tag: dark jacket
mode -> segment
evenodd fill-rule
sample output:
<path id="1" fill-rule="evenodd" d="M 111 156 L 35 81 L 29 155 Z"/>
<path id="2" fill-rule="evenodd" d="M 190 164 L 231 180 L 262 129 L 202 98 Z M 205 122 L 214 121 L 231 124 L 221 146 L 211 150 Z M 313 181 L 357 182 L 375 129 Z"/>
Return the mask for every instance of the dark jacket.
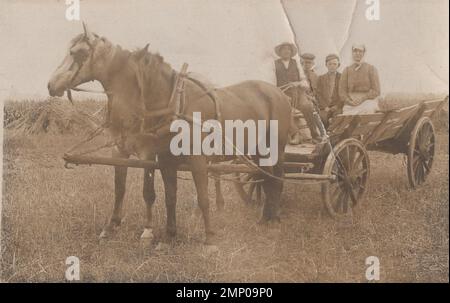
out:
<path id="1" fill-rule="evenodd" d="M 300 80 L 300 75 L 297 63 L 294 59 L 290 59 L 289 64 L 287 70 L 283 63 L 282 59 L 278 59 L 276 60 L 275 61 L 275 67 L 277 86 L 279 87 L 287 84 L 291 82 L 301 81 Z"/>
<path id="2" fill-rule="evenodd" d="M 332 84 L 330 80 L 329 73 L 319 76 L 317 83 L 317 89 L 316 94 L 318 105 L 321 110 L 325 109 L 326 107 L 330 107 L 337 106 L 338 108 L 342 108 L 344 104 L 341 101 L 339 95 L 339 84 L 341 76 L 340 72 L 336 72 L 336 76 L 334 86 L 333 88 L 330 87 Z"/>
<path id="3" fill-rule="evenodd" d="M 295 82 L 300 81 L 300 74 L 297 63 L 294 59 L 290 59 L 287 69 L 284 65 L 282 59 L 276 59 L 275 62 L 275 69 L 277 86 L 279 87 L 287 84 L 291 82 Z M 290 97 L 291 101 L 291 106 L 298 109 L 299 97 L 299 88 L 293 87 L 284 91 L 286 95 Z"/>

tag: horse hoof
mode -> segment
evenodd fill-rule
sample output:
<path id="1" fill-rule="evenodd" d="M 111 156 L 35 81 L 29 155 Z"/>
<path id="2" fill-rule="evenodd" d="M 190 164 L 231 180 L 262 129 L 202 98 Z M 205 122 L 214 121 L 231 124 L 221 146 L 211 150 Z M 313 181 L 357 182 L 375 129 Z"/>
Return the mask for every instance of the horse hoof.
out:
<path id="1" fill-rule="evenodd" d="M 105 239 L 109 238 L 109 232 L 105 231 L 107 230 L 102 230 L 101 234 L 99 236 L 99 240 L 107 240 Z"/>
<path id="2" fill-rule="evenodd" d="M 220 251 L 219 250 L 218 246 L 214 245 L 205 244 L 203 250 L 204 255 L 209 256 L 216 254 Z"/>
<path id="3" fill-rule="evenodd" d="M 159 242 L 155 248 L 155 251 L 158 252 L 168 252 L 168 251 L 170 247 L 170 245 L 166 243 L 162 242 Z"/>
<path id="4" fill-rule="evenodd" d="M 142 247 L 146 248 L 151 246 L 154 238 L 153 233 L 151 228 L 145 228 L 140 238 L 140 242 Z"/>
<path id="5" fill-rule="evenodd" d="M 143 239 L 152 239 L 154 238 L 152 229 L 150 228 L 145 228 L 140 238 Z"/>
<path id="6" fill-rule="evenodd" d="M 268 218 L 264 216 L 263 217 L 262 216 L 258 222 L 259 225 L 274 225 L 281 224 L 281 219 L 277 216 L 278 217 Z"/>

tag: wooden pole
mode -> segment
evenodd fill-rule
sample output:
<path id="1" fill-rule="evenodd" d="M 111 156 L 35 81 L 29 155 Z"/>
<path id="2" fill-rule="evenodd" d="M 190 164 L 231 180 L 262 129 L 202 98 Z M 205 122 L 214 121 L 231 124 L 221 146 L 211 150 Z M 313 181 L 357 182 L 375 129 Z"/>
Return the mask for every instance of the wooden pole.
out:
<path id="1" fill-rule="evenodd" d="M 102 165 L 124 167 L 138 168 L 159 169 L 159 164 L 155 161 L 133 159 L 111 158 L 106 157 L 84 156 L 86 155 L 80 156 L 70 155 L 66 154 L 63 158 L 67 163 L 78 165 Z M 256 173 L 259 171 L 254 168 L 249 167 L 244 164 L 213 163 L 208 165 L 208 170 L 219 174 L 242 173 Z M 285 179 L 310 180 L 332 180 L 336 177 L 330 175 L 326 175 L 303 173 L 287 173 Z M 190 165 L 182 164 L 177 167 L 177 171 L 191 171 Z M 288 163 L 289 166 L 300 167 L 304 165 L 300 163 L 296 166 L 295 163 Z"/>
<path id="2" fill-rule="evenodd" d="M 66 155 L 62 158 L 68 163 L 79 165 L 102 165 L 124 167 L 138 168 L 159 169 L 159 164 L 155 161 L 132 159 L 113 158 L 103 157 L 88 156 L 82 155 L 84 156 Z M 257 171 L 253 168 L 251 168 L 243 164 L 236 164 L 219 163 L 215 164 L 208 164 L 208 170 L 221 174 L 234 173 L 254 173 Z M 180 171 L 191 171 L 190 167 L 185 164 L 180 164 L 177 169 Z"/>
<path id="3" fill-rule="evenodd" d="M 323 175 L 319 174 L 301 173 L 289 173 L 285 174 L 285 179 L 304 180 L 313 180 L 324 181 L 328 180 L 329 181 L 334 180 L 337 178 L 333 175 Z"/>

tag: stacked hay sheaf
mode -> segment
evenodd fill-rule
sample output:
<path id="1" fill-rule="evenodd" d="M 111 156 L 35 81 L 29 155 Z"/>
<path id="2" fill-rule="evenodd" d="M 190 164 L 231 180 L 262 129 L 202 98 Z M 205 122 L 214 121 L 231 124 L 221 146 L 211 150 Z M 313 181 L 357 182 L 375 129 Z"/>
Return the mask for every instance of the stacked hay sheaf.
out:
<path id="1" fill-rule="evenodd" d="M 56 98 L 43 101 L 29 103 L 25 110 L 22 105 L 10 105 L 5 107 L 5 117 L 10 121 L 5 121 L 5 127 L 18 134 L 32 135 L 45 134 L 83 134 L 91 131 L 98 127 L 102 120 L 97 118 L 85 108 L 85 104 L 78 104 L 72 105 L 67 100 L 57 99 Z M 20 106 L 20 114 L 16 111 Z"/>

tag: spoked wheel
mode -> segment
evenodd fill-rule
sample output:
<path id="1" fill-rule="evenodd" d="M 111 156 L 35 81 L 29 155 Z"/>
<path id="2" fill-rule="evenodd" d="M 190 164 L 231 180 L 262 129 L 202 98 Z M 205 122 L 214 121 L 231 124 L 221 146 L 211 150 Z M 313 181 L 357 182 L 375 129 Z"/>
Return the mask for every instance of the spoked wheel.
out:
<path id="1" fill-rule="evenodd" d="M 332 175 L 336 176 L 335 180 L 328 182 L 322 184 L 322 197 L 329 214 L 333 217 L 352 213 L 353 208 L 356 207 L 366 191 L 367 183 L 370 173 L 370 164 L 367 152 L 362 143 L 355 139 L 351 138 L 343 141 L 336 145 L 333 150 L 328 156 L 323 169 L 323 174 Z"/>
<path id="2" fill-rule="evenodd" d="M 435 153 L 435 145 L 436 141 L 434 127 L 431 121 L 428 117 L 422 117 L 416 124 L 411 134 L 407 157 L 407 169 L 410 186 L 413 188 L 423 183 L 428 175 L 431 171 Z"/>
<path id="3" fill-rule="evenodd" d="M 251 203 L 262 204 L 265 196 L 262 185 L 262 179 L 260 175 L 252 173 L 235 173 L 234 176 L 235 177 L 234 186 L 240 197 L 245 203 Z"/>

